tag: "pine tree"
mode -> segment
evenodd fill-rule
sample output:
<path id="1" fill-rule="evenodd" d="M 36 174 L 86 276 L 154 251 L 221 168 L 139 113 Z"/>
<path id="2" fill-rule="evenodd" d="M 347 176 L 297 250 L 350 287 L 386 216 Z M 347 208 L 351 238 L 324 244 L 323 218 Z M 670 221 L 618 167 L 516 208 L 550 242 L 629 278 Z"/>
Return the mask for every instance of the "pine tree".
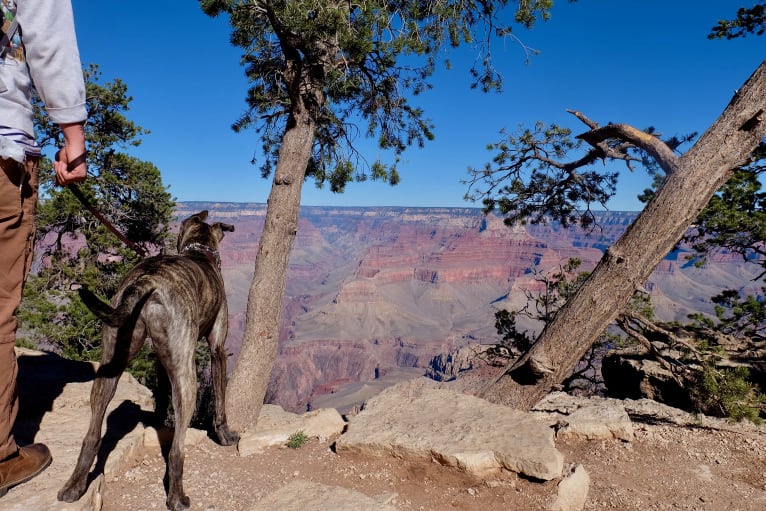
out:
<path id="1" fill-rule="evenodd" d="M 77 297 L 76 288 L 85 286 L 106 298 L 111 298 L 124 274 L 138 261 L 139 256 L 126 247 L 93 216 L 74 196 L 70 189 L 54 187 L 51 160 L 43 157 L 40 167 L 40 202 L 38 206 L 36 257 L 38 266 L 26 283 L 23 303 L 19 313 L 22 328 L 20 337 L 22 343 L 57 352 L 68 358 L 78 360 L 96 360 L 100 354 L 100 324 Z M 101 84 L 98 67 L 91 65 L 85 72 L 89 118 L 85 127 L 89 178 L 78 187 L 93 205 L 133 242 L 150 252 L 160 251 L 170 238 L 169 226 L 175 204 L 162 182 L 159 169 L 152 164 L 129 155 L 126 151 L 141 144 L 140 136 L 150 133 L 126 118 L 132 98 L 127 94 L 127 86 L 120 79 Z M 54 150 L 61 145 L 61 132 L 45 115 L 40 102 L 35 101 L 36 133 L 44 151 Z M 142 379 L 153 370 L 144 355 L 133 365 Z"/>
<path id="2" fill-rule="evenodd" d="M 243 345 L 227 389 L 227 415 L 233 427 L 241 431 L 256 424 L 276 356 L 289 255 L 297 230 L 302 183 L 308 178 L 339 193 L 349 182 L 376 179 L 392 184 L 398 183 L 397 163 L 403 151 L 411 145 L 422 145 L 433 137 L 431 122 L 415 103 L 419 95 L 432 87 L 429 81 L 440 58 L 447 58 L 449 49 L 467 44 L 477 51 L 476 65 L 471 69 L 472 86 L 485 91 L 501 89 L 502 80 L 492 61 L 491 40 L 512 35 L 508 19 L 529 28 L 539 19 L 547 19 L 552 0 L 518 1 L 397 1 L 365 0 L 356 2 L 307 0 L 200 0 L 203 11 L 212 16 L 228 14 L 232 28 L 231 42 L 244 50 L 243 61 L 251 85 L 246 96 L 247 111 L 233 126 L 236 131 L 255 126 L 261 135 L 264 158 L 261 168 L 263 176 L 274 176 L 249 295 Z M 358 134 L 376 139 L 381 150 L 393 153 L 393 163 L 369 162 L 353 146 Z"/>

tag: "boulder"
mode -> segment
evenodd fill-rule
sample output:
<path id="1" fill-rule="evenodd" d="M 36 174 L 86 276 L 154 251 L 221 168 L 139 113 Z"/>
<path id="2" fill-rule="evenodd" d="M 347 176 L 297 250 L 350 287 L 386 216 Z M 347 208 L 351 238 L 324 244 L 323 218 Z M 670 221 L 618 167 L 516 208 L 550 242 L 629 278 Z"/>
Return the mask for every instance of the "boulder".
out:
<path id="1" fill-rule="evenodd" d="M 553 503 L 548 507 L 548 511 L 581 511 L 584 507 L 586 502 L 590 484 L 590 477 L 582 465 L 577 465 L 558 485 L 558 491 L 557 496 Z"/>
<path id="2" fill-rule="evenodd" d="M 533 411 L 555 428 L 557 437 L 572 437 L 586 439 L 617 439 L 630 442 L 634 437 L 633 425 L 622 401 L 614 399 L 595 397 L 582 397 L 572 396 L 563 392 L 553 392 L 544 398 L 534 407 Z"/>
<path id="3" fill-rule="evenodd" d="M 688 393 L 676 380 L 671 372 L 639 350 L 633 349 L 611 351 L 604 356 L 602 362 L 602 374 L 609 396 L 618 399 L 635 399 L 648 398 L 680 409 L 690 409 L 692 403 Z"/>
<path id="4" fill-rule="evenodd" d="M 398 458 L 417 460 L 433 460 L 448 466 L 452 466 L 481 477 L 500 474 L 504 471 L 516 472 L 535 479 L 548 480 L 560 477 L 563 467 L 563 455 L 555 448 L 553 430 L 532 414 L 493 404 L 479 398 L 440 388 L 436 382 L 424 377 L 399 384 L 386 390 L 367 402 L 359 414 L 350 418 L 347 430 L 336 442 L 336 452 L 340 455 L 350 452 L 371 456 L 394 456 Z"/>

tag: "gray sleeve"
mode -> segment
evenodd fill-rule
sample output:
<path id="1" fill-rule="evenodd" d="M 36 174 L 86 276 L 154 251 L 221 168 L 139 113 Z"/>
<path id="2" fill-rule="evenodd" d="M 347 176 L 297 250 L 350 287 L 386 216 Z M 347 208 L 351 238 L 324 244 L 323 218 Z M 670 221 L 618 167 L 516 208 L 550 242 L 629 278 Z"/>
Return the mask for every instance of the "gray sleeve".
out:
<path id="1" fill-rule="evenodd" d="M 70 0 L 18 0 L 16 16 L 20 27 L 30 74 L 36 89 L 44 102 L 48 114 L 52 121 L 58 124 L 76 123 L 85 121 L 87 117 L 84 79 L 77 45 L 72 8 Z"/>

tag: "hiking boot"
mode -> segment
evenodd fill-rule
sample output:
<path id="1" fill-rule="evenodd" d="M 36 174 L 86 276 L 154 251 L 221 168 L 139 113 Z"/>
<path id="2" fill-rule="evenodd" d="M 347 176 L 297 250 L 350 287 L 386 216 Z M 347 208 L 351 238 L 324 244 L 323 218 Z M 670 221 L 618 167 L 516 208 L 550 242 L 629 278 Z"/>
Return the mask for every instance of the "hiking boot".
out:
<path id="1" fill-rule="evenodd" d="M 47 468 L 52 461 L 52 456 L 48 448 L 44 444 L 38 443 L 19 448 L 18 452 L 10 457 L 0 462 L 0 497 L 4 496 L 10 488 L 25 482 L 35 477 Z"/>

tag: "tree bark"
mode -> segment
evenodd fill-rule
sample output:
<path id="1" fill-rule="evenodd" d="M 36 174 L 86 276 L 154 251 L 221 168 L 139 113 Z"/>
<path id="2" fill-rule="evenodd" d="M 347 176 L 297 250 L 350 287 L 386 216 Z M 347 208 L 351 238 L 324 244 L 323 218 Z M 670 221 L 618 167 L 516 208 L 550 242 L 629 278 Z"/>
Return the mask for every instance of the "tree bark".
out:
<path id="1" fill-rule="evenodd" d="M 714 193 L 729 179 L 735 168 L 746 163 L 751 153 L 763 139 L 766 128 L 766 62 L 764 61 L 732 99 L 720 117 L 685 155 L 677 157 L 659 140 L 628 126 L 612 125 L 595 129 L 580 136 L 592 145 L 609 138 L 619 138 L 647 150 L 666 172 L 667 177 L 653 198 L 635 221 L 614 245 L 608 249 L 588 279 L 545 328 L 527 353 L 504 369 L 480 394 L 490 401 L 529 410 L 556 385 L 564 381 L 597 338 L 625 307 L 639 284 L 643 284 L 657 265 L 670 251 L 706 205 Z"/>
<path id="2" fill-rule="evenodd" d="M 284 296 L 289 258 L 293 242 L 297 232 L 302 185 L 313 145 L 316 125 L 310 114 L 304 108 L 296 108 L 291 116 L 280 147 L 277 166 L 268 201 L 265 222 L 255 263 L 254 276 L 249 292 L 243 343 L 236 365 L 227 385 L 226 410 L 229 423 L 234 430 L 242 433 L 254 427 L 261 409 L 277 353 L 279 332 L 282 317 Z"/>

